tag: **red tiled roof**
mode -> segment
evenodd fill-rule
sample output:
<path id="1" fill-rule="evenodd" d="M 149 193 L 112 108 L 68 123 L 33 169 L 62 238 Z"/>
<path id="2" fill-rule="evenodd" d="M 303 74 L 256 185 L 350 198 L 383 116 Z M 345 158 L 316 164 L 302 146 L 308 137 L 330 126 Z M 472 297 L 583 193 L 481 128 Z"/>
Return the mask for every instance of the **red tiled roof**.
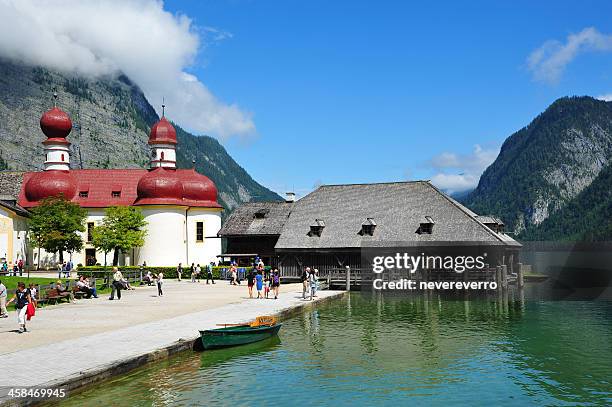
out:
<path id="1" fill-rule="evenodd" d="M 103 208 L 111 206 L 129 206 L 134 205 L 137 198 L 137 185 L 139 181 L 148 171 L 144 169 L 74 169 L 69 171 L 77 183 L 77 192 L 71 200 L 82 207 L 95 208 Z M 222 208 L 216 201 L 201 201 L 184 199 L 180 201 L 175 199 L 167 202 L 160 198 L 154 203 L 162 205 L 182 205 L 192 207 L 207 207 Z M 38 201 L 28 201 L 25 192 L 25 184 L 36 172 L 28 172 L 24 174 L 18 201 L 23 208 L 30 208 L 38 205 Z M 180 179 L 188 177 L 193 170 L 180 170 L 175 171 Z M 113 196 L 113 192 L 120 192 L 120 196 Z M 86 193 L 86 197 L 79 196 L 81 192 Z"/>

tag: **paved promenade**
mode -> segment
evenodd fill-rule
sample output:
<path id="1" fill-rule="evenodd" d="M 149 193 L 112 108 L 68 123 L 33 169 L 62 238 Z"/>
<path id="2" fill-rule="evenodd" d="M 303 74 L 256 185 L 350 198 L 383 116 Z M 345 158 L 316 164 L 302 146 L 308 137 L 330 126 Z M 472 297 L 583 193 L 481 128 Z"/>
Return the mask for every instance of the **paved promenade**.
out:
<path id="1" fill-rule="evenodd" d="M 199 336 L 198 329 L 214 328 L 219 323 L 236 323 L 250 320 L 259 315 L 275 314 L 311 303 L 301 299 L 301 285 L 295 284 L 281 286 L 281 297 L 277 300 L 266 300 L 248 299 L 246 286 L 229 286 L 225 281 L 212 286 L 198 283 L 167 281 L 164 287 L 164 297 L 157 297 L 155 287 L 145 287 L 132 291 L 125 292 L 121 301 L 110 301 L 106 298 L 79 301 L 74 304 L 67 304 L 40 310 L 29 325 L 31 332 L 20 334 L 15 333 L 16 323 L 14 312 L 6 319 L 0 320 L 0 349 L 3 366 L 16 366 L 26 364 L 34 369 L 10 369 L 10 373 L 2 376 L 2 386 L 52 386 L 66 383 L 87 384 L 86 378 L 102 378 L 107 371 L 107 377 L 113 372 L 118 373 L 176 351 L 191 347 L 191 343 Z M 320 291 L 318 301 L 341 294 L 336 291 Z M 127 365 L 122 369 L 116 369 L 121 364 Z"/>

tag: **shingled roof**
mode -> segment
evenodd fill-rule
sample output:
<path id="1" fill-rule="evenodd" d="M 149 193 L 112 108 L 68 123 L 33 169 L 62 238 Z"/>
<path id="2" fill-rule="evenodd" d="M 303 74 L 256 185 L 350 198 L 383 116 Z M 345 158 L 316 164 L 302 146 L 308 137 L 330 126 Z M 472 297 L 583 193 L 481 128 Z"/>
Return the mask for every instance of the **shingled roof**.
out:
<path id="1" fill-rule="evenodd" d="M 496 233 L 479 221 L 474 213 L 443 193 L 427 181 L 413 181 L 409 182 L 338 185 L 324 185 L 296 202 L 276 245 L 276 250 L 342 248 L 359 248 L 365 245 L 374 243 L 405 242 L 409 244 L 423 242 L 470 242 L 506 246 L 521 246 L 518 242 L 505 235 Z M 377 226 L 372 236 L 359 233 L 366 218 L 374 219 Z M 311 224 L 316 218 L 325 222 L 325 227 L 320 236 L 309 233 Z M 430 218 L 435 223 L 431 233 L 417 233 L 422 223 L 430 223 Z"/>
<path id="2" fill-rule="evenodd" d="M 256 202 L 246 203 L 236 208 L 225 222 L 218 234 L 221 236 L 233 236 L 244 235 L 248 236 L 265 235 L 280 235 L 281 232 L 291 212 L 294 202 Z"/>

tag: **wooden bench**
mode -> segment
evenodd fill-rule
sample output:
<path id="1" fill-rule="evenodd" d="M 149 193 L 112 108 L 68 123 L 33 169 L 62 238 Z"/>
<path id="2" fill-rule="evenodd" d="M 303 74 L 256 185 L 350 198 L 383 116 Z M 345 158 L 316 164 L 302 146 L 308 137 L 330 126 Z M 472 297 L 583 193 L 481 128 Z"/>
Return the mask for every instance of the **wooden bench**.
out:
<path id="1" fill-rule="evenodd" d="M 70 294 L 66 292 L 62 293 L 61 293 L 56 289 L 47 289 L 45 293 L 45 297 L 40 299 L 38 302 L 41 303 L 51 303 L 55 304 L 65 299 L 68 302 L 70 302 Z"/>
<path id="2" fill-rule="evenodd" d="M 80 290 L 80 288 L 76 285 L 74 285 L 72 289 L 72 292 L 74 296 L 74 298 L 79 299 L 80 299 L 86 295 L 86 293 Z"/>

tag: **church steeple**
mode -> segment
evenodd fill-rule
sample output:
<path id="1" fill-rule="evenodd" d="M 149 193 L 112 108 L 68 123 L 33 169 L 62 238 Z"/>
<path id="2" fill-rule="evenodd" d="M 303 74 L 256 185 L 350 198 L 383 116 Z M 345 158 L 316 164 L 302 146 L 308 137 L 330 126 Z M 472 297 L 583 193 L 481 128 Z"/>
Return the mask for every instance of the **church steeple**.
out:
<path id="1" fill-rule="evenodd" d="M 152 157 L 150 163 L 150 168 L 162 167 L 176 169 L 176 143 L 177 145 L 176 131 L 170 122 L 165 117 L 165 102 L 162 105 L 162 117 L 151 129 L 150 135 L 148 143 L 152 149 Z"/>
<path id="2" fill-rule="evenodd" d="M 70 161 L 69 148 L 70 144 L 66 139 L 72 128 L 72 124 L 68 115 L 63 111 L 57 107 L 57 93 L 54 91 L 54 107 L 43 114 L 40 120 L 40 126 L 47 139 L 43 142 L 45 154 L 44 170 L 63 170 L 68 171 L 70 168 Z"/>

